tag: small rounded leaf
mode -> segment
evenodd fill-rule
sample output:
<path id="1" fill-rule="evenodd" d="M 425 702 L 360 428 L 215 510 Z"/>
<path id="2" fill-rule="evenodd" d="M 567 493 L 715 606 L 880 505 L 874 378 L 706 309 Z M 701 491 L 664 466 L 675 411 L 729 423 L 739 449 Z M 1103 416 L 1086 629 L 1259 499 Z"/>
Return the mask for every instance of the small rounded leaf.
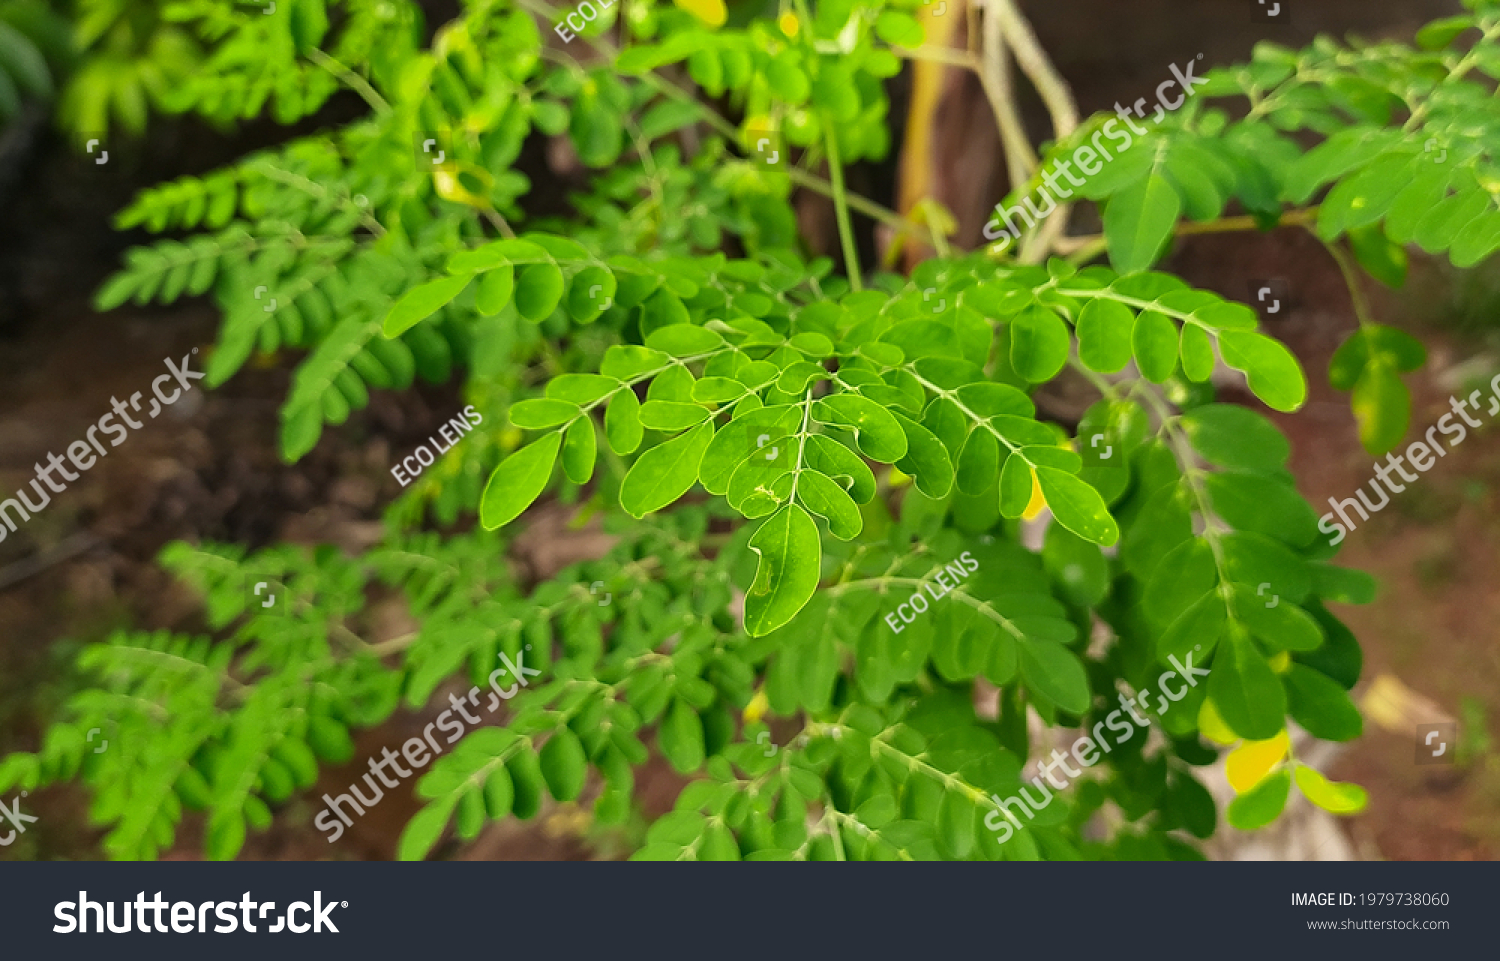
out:
<path id="1" fill-rule="evenodd" d="M 516 281 L 515 288 L 515 303 L 518 312 L 527 320 L 538 322 L 549 316 L 558 305 L 564 290 L 564 281 L 562 273 L 558 267 L 549 262 L 532 264 L 523 269 Z"/>
<path id="2" fill-rule="evenodd" d="M 481 525 L 488 530 L 493 530 L 515 519 L 540 496 L 550 477 L 562 440 L 562 432 L 553 432 L 514 453 L 499 465 L 491 475 L 482 496 L 480 511 Z"/>
<path id="3" fill-rule="evenodd" d="M 1306 797 L 1320 807 L 1332 813 L 1341 815 L 1356 814 L 1364 810 L 1368 803 L 1368 792 L 1358 785 L 1330 781 L 1319 772 L 1310 767 L 1299 765 L 1295 772 L 1296 783 Z"/>
<path id="4" fill-rule="evenodd" d="M 585 751 L 577 735 L 566 727 L 560 727 L 541 748 L 539 760 L 541 771 L 549 790 L 558 801 L 567 802 L 576 799 L 582 790 L 587 769 Z"/>
<path id="5" fill-rule="evenodd" d="M 597 451 L 597 444 L 593 421 L 587 415 L 576 419 L 565 432 L 561 453 L 564 471 L 569 480 L 576 484 L 584 484 L 590 479 L 593 473 Z"/>
<path id="6" fill-rule="evenodd" d="M 703 725 L 698 715 L 688 703 L 675 697 L 658 730 L 658 743 L 663 755 L 679 774 L 688 774 L 694 772 L 703 764 L 705 756 L 705 742 Z"/>

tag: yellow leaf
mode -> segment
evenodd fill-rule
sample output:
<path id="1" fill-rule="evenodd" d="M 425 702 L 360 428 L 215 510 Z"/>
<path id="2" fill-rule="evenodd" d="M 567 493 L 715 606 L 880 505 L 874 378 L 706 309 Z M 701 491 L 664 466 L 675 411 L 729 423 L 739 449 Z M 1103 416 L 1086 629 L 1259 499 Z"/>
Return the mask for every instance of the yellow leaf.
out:
<path id="1" fill-rule="evenodd" d="M 799 29 L 799 23 L 796 15 L 789 10 L 778 19 L 778 25 L 785 36 L 793 39 L 797 36 Z"/>
<path id="2" fill-rule="evenodd" d="M 1226 760 L 1226 778 L 1237 794 L 1243 794 L 1264 779 L 1281 761 L 1287 754 L 1290 748 L 1290 739 L 1284 728 L 1276 737 L 1263 741 L 1250 741 L 1231 751 Z"/>
<path id="3" fill-rule="evenodd" d="M 755 694 L 742 712 L 742 718 L 745 723 L 750 724 L 759 722 L 767 709 L 769 705 L 768 697 L 762 688 Z"/>
<path id="4" fill-rule="evenodd" d="M 1233 744 L 1240 739 L 1227 725 L 1219 714 L 1211 699 L 1205 698 L 1200 709 L 1198 720 L 1198 727 L 1200 732 L 1214 742 L 1224 746 Z"/>
<path id="5" fill-rule="evenodd" d="M 1358 704 L 1362 712 L 1379 726 L 1389 731 L 1406 734 L 1419 724 L 1451 722 L 1454 718 L 1438 704 L 1405 686 L 1398 678 L 1389 674 L 1378 675 Z"/>
<path id="6" fill-rule="evenodd" d="M 1368 802 L 1368 793 L 1359 785 L 1329 781 L 1321 773 L 1310 767 L 1298 766 L 1295 772 L 1295 779 L 1303 794 L 1316 805 L 1334 814 L 1356 814 L 1364 810 Z"/>
<path id="7" fill-rule="evenodd" d="M 1023 520 L 1034 520 L 1047 506 L 1046 501 L 1034 469 L 1032 470 L 1033 488 L 1030 502 L 1023 513 Z"/>
<path id="8" fill-rule="evenodd" d="M 727 18 L 727 11 L 723 0 L 673 0 L 676 6 L 690 13 L 712 28 L 717 28 L 723 25 Z"/>
<path id="9" fill-rule="evenodd" d="M 469 190 L 460 179 L 460 175 L 467 175 L 478 185 L 487 191 L 493 185 L 493 176 L 485 169 L 469 163 L 455 163 L 438 168 L 433 174 L 435 190 L 439 197 L 445 200 L 483 209 L 491 207 L 489 200 Z"/>

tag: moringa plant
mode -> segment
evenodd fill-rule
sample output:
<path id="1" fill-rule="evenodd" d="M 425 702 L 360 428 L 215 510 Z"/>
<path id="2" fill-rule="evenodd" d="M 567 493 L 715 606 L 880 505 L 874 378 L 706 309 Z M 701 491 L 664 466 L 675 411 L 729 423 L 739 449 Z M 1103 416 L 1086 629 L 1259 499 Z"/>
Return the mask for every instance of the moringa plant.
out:
<path id="1" fill-rule="evenodd" d="M 1372 580 L 1340 566 L 1287 467 L 1289 442 L 1262 412 L 1217 400 L 1215 382 L 1237 371 L 1267 408 L 1293 413 L 1308 393 L 1302 367 L 1245 306 L 1151 269 L 1182 234 L 1292 226 L 1316 231 L 1349 281 L 1360 329 L 1335 355 L 1329 378 L 1351 394 L 1365 445 L 1383 452 L 1404 435 L 1410 403 L 1400 377 L 1424 363 L 1421 345 L 1369 315 L 1356 271 L 1400 285 L 1410 242 L 1468 267 L 1500 247 L 1494 141 L 1500 7 L 1485 1 L 1420 31 L 1417 45 L 1317 42 L 1301 52 L 1261 43 L 1250 63 L 1204 73 L 1167 113 L 1083 119 L 1013 0 L 968 9 L 970 50 L 928 46 L 915 0 L 794 0 L 726 9 L 720 0 L 620 0 L 575 32 L 537 0 L 473 0 L 427 41 L 420 8 L 403 0 L 278 0 L 274 12 L 218 0 L 184 0 L 162 11 L 207 52 L 170 107 L 211 117 L 308 117 L 342 87 L 368 106 L 359 119 L 143 192 L 118 223 L 174 236 L 135 250 L 97 297 L 101 309 L 209 294 L 225 316 L 207 375 L 222 384 L 257 353 L 300 356 L 280 427 L 283 456 L 293 462 L 379 390 L 462 377 L 484 425 L 417 481 L 391 511 L 389 541 L 363 555 L 172 544 L 161 561 L 204 593 L 215 639 L 122 631 L 79 658 L 93 678 L 39 748 L 0 764 L 0 787 L 81 778 L 112 856 L 150 857 L 171 844 L 184 809 L 207 811 L 207 853 L 229 858 L 318 779 L 319 762 L 351 760 L 349 729 L 377 725 L 398 708 L 441 710 L 443 692 L 494 685 L 501 653 L 543 673 L 507 703 L 504 726 L 483 725 L 437 753 L 415 788 L 426 804 L 400 837 L 402 857 L 427 857 L 450 827 L 470 839 L 490 820 L 587 798 L 600 824 L 630 819 L 634 774 L 655 748 L 688 781 L 673 812 L 650 825 L 635 857 L 671 859 L 1192 858 L 1218 825 L 1214 803 L 1194 773 L 1229 747 L 1230 824 L 1253 830 L 1281 814 L 1292 788 L 1336 814 L 1362 810 L 1366 797 L 1292 757 L 1288 726 L 1339 742 L 1359 736 L 1360 645 L 1326 604 L 1369 602 Z M 990 249 L 954 251 L 935 202 L 901 214 L 847 189 L 845 169 L 893 151 L 886 85 L 913 59 L 975 71 L 994 109 L 1016 207 L 1065 159 L 1125 122 L 1133 133 L 1053 211 Z M 603 516 L 617 543 L 607 556 L 526 584 L 504 556 L 509 535 L 545 497 Z M 1130 698 L 1154 733 L 1117 744 L 1056 796 L 1026 769 L 1116 722 Z M 584 170 L 562 215 L 542 215 L 523 147 L 540 135 L 565 139 Z M 861 268 L 858 230 L 873 221 L 936 252 L 905 277 Z M 839 236 L 837 261 L 799 238 L 793 194 L 830 200 Z M 1010 63 L 1042 94 L 1055 130 L 1040 152 L 1021 133 Z M 1063 380 L 1097 398 L 1076 420 L 1048 407 L 1049 385 Z M 416 629 L 378 637 L 374 603 L 400 597 Z M 445 523 L 477 514 L 480 530 L 445 538 L 417 531 L 430 508 Z M 1072 236 L 1070 206 L 1097 205 L 1101 235 Z M 118 751 L 88 751 L 84 730 L 114 724 Z M 264 581 L 285 594 L 282 609 L 261 610 L 247 588 Z M 1006 801 L 1036 788 L 1024 821 Z"/>

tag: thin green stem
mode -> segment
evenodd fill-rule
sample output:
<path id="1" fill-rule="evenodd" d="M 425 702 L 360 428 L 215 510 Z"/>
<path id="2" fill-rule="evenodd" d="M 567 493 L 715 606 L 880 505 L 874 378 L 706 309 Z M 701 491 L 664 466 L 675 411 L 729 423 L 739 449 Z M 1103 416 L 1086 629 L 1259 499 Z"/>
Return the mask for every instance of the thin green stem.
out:
<path id="1" fill-rule="evenodd" d="M 846 271 L 853 292 L 860 292 L 863 288 L 857 251 L 848 209 L 848 202 L 844 185 L 843 171 L 837 145 L 837 134 L 830 115 L 823 113 L 830 175 L 837 222 L 845 261 Z"/>
<path id="2" fill-rule="evenodd" d="M 803 403 L 803 420 L 798 435 L 798 449 L 792 473 L 792 484 L 787 503 L 794 503 L 800 478 L 803 468 L 803 458 L 806 440 L 809 435 L 810 411 L 813 398 L 812 388 L 808 387 Z"/>
<path id="3" fill-rule="evenodd" d="M 1361 328 L 1371 326 L 1374 322 L 1365 296 L 1359 281 L 1358 274 L 1346 253 L 1333 243 L 1324 242 L 1325 247 L 1338 265 L 1351 297 L 1352 305 L 1357 321 Z"/>
<path id="4" fill-rule="evenodd" d="M 1202 223 L 1180 222 L 1174 227 L 1174 235 L 1178 237 L 1263 229 L 1255 216 L 1245 215 L 1218 219 Z M 1074 264 L 1086 263 L 1104 253 L 1108 247 L 1107 238 L 1103 234 L 1060 238 L 1055 245 L 1056 250 Z M 1315 221 L 1319 210 L 1318 206 L 1285 212 L 1272 229 L 1291 226 L 1305 226 Z"/>
<path id="5" fill-rule="evenodd" d="M 919 233 L 917 226 L 893 210 L 882 206 L 857 194 L 846 192 L 845 196 L 850 207 L 866 216 L 906 233 Z M 828 181 L 798 167 L 789 167 L 785 173 L 795 183 L 831 199 L 835 198 L 834 188 Z"/>
<path id="6" fill-rule="evenodd" d="M 363 78 L 315 46 L 306 53 L 310 60 L 343 82 L 357 93 L 379 114 L 389 113 L 391 108 L 381 95 Z"/>

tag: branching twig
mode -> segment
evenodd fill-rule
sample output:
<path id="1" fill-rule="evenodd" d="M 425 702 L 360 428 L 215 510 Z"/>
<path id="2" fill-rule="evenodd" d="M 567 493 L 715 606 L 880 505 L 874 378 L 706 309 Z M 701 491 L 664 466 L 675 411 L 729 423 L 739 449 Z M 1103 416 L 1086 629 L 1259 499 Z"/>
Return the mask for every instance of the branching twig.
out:
<path id="1" fill-rule="evenodd" d="M 994 15 L 986 15 L 983 24 L 983 67 L 978 74 L 995 116 L 1005 153 L 1010 187 L 1013 191 L 1029 180 L 1039 161 L 1026 135 L 1015 101 L 1001 19 Z"/>
<path id="2" fill-rule="evenodd" d="M 1014 51 L 1017 62 L 1039 92 L 1051 115 L 1056 139 L 1060 141 L 1072 134 L 1078 127 L 1078 110 L 1067 83 L 1055 69 L 1042 48 L 1029 23 L 1021 13 L 1014 0 L 987 0 L 987 10 L 998 18 L 1007 45 Z"/>

